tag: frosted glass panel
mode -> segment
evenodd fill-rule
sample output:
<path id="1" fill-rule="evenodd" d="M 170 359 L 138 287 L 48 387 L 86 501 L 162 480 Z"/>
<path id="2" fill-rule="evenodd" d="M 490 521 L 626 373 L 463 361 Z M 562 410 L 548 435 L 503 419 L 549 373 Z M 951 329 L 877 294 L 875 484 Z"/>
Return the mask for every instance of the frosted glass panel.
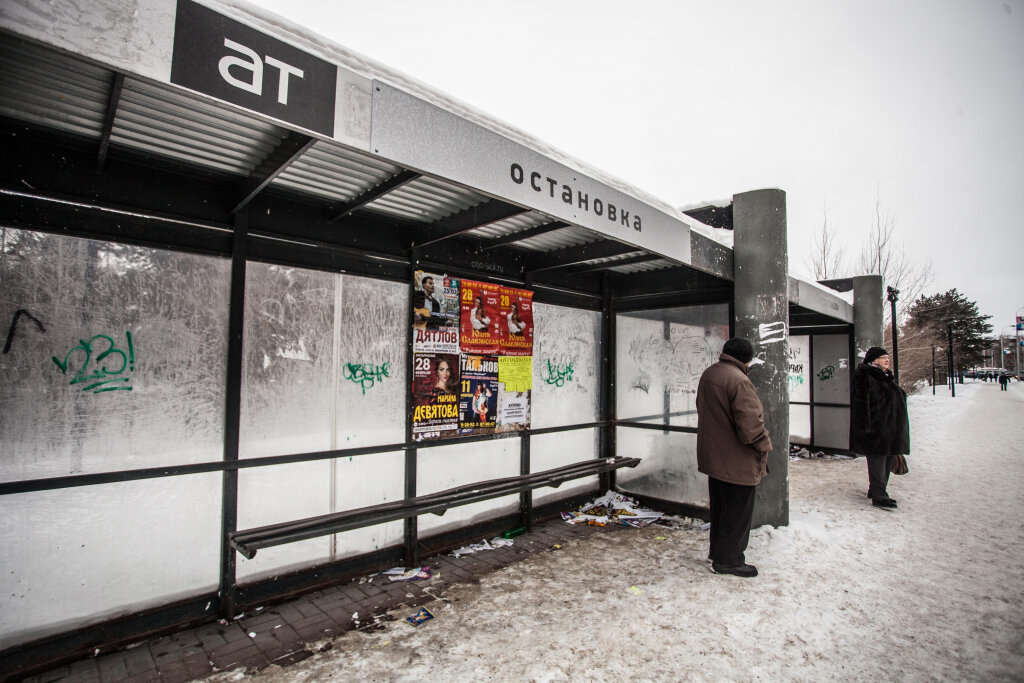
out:
<path id="1" fill-rule="evenodd" d="M 789 438 L 791 443 L 806 444 L 810 444 L 810 432 L 811 426 L 810 421 L 811 409 L 809 405 L 798 405 L 790 404 L 789 412 L 790 418 L 790 434 Z"/>
<path id="2" fill-rule="evenodd" d="M 814 375 L 814 403 L 833 403 L 849 405 L 850 399 L 851 376 L 849 357 L 849 337 L 845 335 L 815 335 L 813 339 Z"/>
<path id="3" fill-rule="evenodd" d="M 617 412 L 619 419 L 656 422 L 681 426 L 696 427 L 697 419 L 694 401 L 698 381 L 704 370 L 717 361 L 728 335 L 728 306 L 713 305 L 619 314 L 616 323 Z"/>
<path id="4" fill-rule="evenodd" d="M 331 448 L 331 423 L 334 404 L 332 375 L 335 369 L 334 316 L 338 274 L 252 262 L 247 264 L 243 345 L 244 349 L 240 449 L 241 458 L 327 450 Z"/>
<path id="5" fill-rule="evenodd" d="M 850 409 L 845 407 L 840 408 L 824 406 L 815 406 L 813 410 L 814 424 L 814 444 L 819 447 L 845 449 L 849 448 Z"/>
<path id="6" fill-rule="evenodd" d="M 810 335 L 790 336 L 788 344 L 789 370 L 789 401 L 794 402 L 801 402 L 806 403 L 810 401 Z"/>
<path id="7" fill-rule="evenodd" d="M 341 309 L 339 332 L 337 438 L 337 448 L 403 443 L 405 439 L 406 395 L 411 385 L 406 379 L 406 355 L 408 343 L 409 284 L 342 275 Z"/>
<path id="8" fill-rule="evenodd" d="M 696 458 L 696 434 L 621 427 L 617 431 L 617 449 L 620 457 L 642 457 L 642 462 L 635 468 L 624 468 L 617 471 L 617 484 L 627 491 L 664 500 L 704 507 L 708 505 L 706 476 L 698 472 Z"/>
<path id="9" fill-rule="evenodd" d="M 0 319 L 10 344 L 0 356 L 0 436 L 5 456 L 0 459 L 0 480 L 14 480 L 219 460 L 222 456 L 230 261 L 222 259 L 11 229 L 0 229 Z"/>
<path id="10" fill-rule="evenodd" d="M 531 473 L 552 469 L 598 457 L 599 432 L 596 428 L 532 436 L 530 442 Z M 548 487 L 535 489 L 533 493 L 533 501 L 535 505 L 548 503 L 584 492 L 597 491 L 599 484 L 597 475 L 566 482 L 557 488 Z"/>
<path id="11" fill-rule="evenodd" d="M 406 284 L 262 263 L 247 264 L 241 456 L 250 457 L 332 450 L 405 441 L 405 361 L 408 288 Z M 243 529 L 381 503 L 401 498 L 404 488 L 404 455 L 387 454 L 242 470 L 239 476 L 239 529 Z M 339 556 L 369 552 L 402 536 L 401 522 L 261 550 L 253 560 L 239 559 L 238 576 L 253 580 L 274 572 L 316 564 Z"/>
<path id="12" fill-rule="evenodd" d="M 404 499 L 404 452 L 390 452 L 381 454 L 344 458 L 336 460 L 336 493 L 335 510 L 342 511 Z M 335 560 L 402 544 L 404 540 L 404 525 L 401 520 L 349 531 L 336 535 Z"/>
<path id="13" fill-rule="evenodd" d="M 600 332 L 601 316 L 599 312 L 575 309 L 537 303 L 534 307 L 535 340 L 534 345 L 532 408 L 532 427 L 538 428 L 594 422 L 599 419 L 599 386 Z"/>
<path id="14" fill-rule="evenodd" d="M 520 459 L 520 438 L 504 438 L 484 442 L 427 448 L 418 450 L 417 477 L 417 494 L 423 495 L 467 484 L 519 475 Z M 442 517 L 430 514 L 420 516 L 418 524 L 421 536 L 434 535 L 443 531 L 464 526 L 506 514 L 518 512 L 519 506 L 519 495 L 515 494 L 495 499 L 449 509 Z"/>
<path id="15" fill-rule="evenodd" d="M 140 610 L 216 590 L 219 578 L 221 499 L 221 474 L 215 473 L 73 488 L 63 490 L 0 496 L 0 546 L 2 553 L 0 580 L 3 607 L 0 611 L 0 648 L 58 632 L 67 631 L 128 612 Z"/>

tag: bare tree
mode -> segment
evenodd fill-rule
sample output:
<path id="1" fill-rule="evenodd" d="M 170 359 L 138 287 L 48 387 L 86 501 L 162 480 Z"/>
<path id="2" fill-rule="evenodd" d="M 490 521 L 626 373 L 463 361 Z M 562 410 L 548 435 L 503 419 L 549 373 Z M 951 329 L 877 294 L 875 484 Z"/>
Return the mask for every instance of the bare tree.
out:
<path id="1" fill-rule="evenodd" d="M 896 241 L 896 215 L 892 212 L 883 210 L 880 197 L 876 194 L 875 203 L 875 220 L 859 258 L 859 271 L 863 273 L 872 273 L 881 275 L 885 285 L 899 290 L 899 302 L 897 308 L 897 320 L 902 320 L 911 304 L 935 280 L 931 260 L 927 259 L 922 263 L 915 262 L 903 244 Z M 891 313 L 887 307 L 885 314 L 887 323 Z"/>
<path id="2" fill-rule="evenodd" d="M 842 248 L 836 241 L 836 228 L 829 223 L 828 208 L 823 198 L 822 209 L 822 222 L 820 230 L 814 238 L 810 253 L 811 266 L 816 280 L 825 280 L 843 277 L 842 263 L 844 255 Z"/>

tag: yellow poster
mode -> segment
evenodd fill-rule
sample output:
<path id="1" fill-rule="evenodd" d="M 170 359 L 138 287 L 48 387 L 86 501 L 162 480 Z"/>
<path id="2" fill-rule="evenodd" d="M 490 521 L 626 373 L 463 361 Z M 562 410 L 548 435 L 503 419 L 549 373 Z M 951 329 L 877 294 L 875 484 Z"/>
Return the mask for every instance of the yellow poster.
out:
<path id="1" fill-rule="evenodd" d="M 532 390 L 532 356 L 499 356 L 498 361 L 498 382 L 504 384 L 505 391 L 516 392 L 523 392 Z"/>

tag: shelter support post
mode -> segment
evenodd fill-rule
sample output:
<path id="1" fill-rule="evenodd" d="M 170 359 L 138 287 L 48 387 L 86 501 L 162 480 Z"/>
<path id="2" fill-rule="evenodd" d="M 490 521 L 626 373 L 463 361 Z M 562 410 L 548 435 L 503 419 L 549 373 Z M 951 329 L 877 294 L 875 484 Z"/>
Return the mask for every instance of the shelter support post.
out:
<path id="1" fill-rule="evenodd" d="M 852 361 L 854 365 L 858 364 L 870 347 L 883 345 L 884 341 L 883 325 L 884 319 L 883 278 L 879 275 L 853 276 L 854 305 L 854 335 L 855 357 Z"/>
<path id="2" fill-rule="evenodd" d="M 735 335 L 750 340 L 755 349 L 755 358 L 763 362 L 751 366 L 749 376 L 756 388 L 764 408 L 764 419 L 774 447 L 768 458 L 769 475 L 757 487 L 753 526 L 765 525 L 784 526 L 789 522 L 788 466 L 789 450 L 788 326 L 789 314 L 786 196 L 782 190 L 768 189 L 733 195 L 734 247 Z"/>
<path id="3" fill-rule="evenodd" d="M 246 264 L 249 220 L 248 211 L 244 209 L 235 214 L 230 289 L 228 363 L 223 457 L 225 461 L 237 461 L 239 457 L 241 395 Z M 233 619 L 236 613 L 238 598 L 236 579 L 236 556 L 231 544 L 231 535 L 237 531 L 238 469 L 226 469 L 222 474 L 221 573 L 219 592 L 220 600 L 220 614 L 226 619 Z"/>

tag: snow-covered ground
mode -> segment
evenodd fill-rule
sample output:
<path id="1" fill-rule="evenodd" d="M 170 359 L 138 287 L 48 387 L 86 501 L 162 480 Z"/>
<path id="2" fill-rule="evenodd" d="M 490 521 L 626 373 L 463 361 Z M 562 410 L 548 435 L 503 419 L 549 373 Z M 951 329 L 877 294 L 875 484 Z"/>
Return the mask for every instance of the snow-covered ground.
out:
<path id="1" fill-rule="evenodd" d="M 900 502 L 898 512 L 873 508 L 866 497 L 867 478 L 864 460 L 791 460 L 791 524 L 784 528 L 766 527 L 753 531 L 747 557 L 762 573 L 755 580 L 710 574 L 705 534 L 698 526 L 627 528 L 532 557 L 489 575 L 478 585 L 447 589 L 444 601 L 428 605 L 436 618 L 416 628 L 404 622 L 405 613 L 379 633 L 349 633 L 335 640 L 331 650 L 286 669 L 272 667 L 255 676 L 224 672 L 208 680 L 309 681 L 577 681 L 920 680 L 991 681 L 1024 679 L 1024 385 L 1016 384 L 1003 393 L 995 383 L 967 383 L 951 398 L 946 389 L 911 397 L 912 449 L 909 475 L 891 478 L 889 493 Z"/>

